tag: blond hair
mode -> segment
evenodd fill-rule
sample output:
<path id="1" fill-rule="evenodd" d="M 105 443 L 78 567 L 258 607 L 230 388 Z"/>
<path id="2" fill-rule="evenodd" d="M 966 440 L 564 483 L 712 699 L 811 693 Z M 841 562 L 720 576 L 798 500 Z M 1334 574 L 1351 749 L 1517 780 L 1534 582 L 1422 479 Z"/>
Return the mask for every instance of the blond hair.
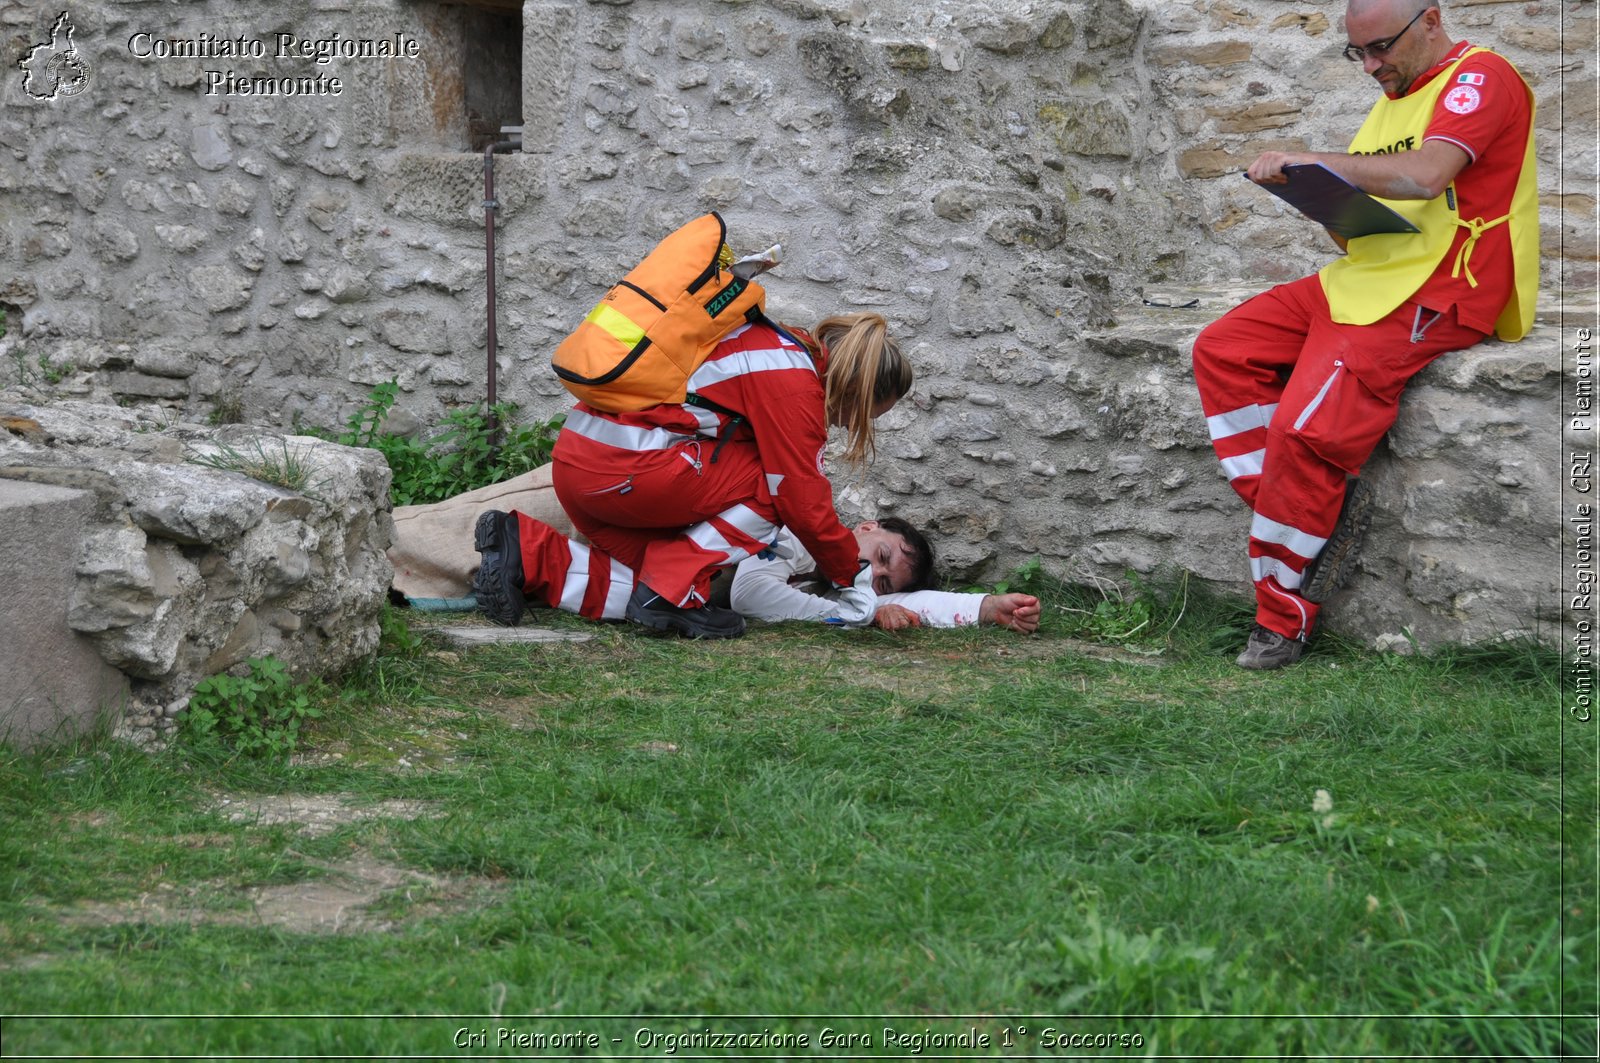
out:
<path id="1" fill-rule="evenodd" d="M 844 425 L 847 433 L 845 460 L 857 466 L 872 459 L 875 449 L 873 414 L 877 407 L 897 401 L 910 391 L 913 380 L 912 367 L 888 332 L 887 321 L 874 312 L 830 316 L 816 325 L 812 335 L 829 352 L 824 383 L 827 423 Z"/>

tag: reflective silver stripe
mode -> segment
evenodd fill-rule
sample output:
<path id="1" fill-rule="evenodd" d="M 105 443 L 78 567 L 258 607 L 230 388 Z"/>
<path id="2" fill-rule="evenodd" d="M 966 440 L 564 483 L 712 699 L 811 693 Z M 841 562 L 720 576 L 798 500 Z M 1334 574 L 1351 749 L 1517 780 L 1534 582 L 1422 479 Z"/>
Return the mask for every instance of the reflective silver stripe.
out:
<path id="1" fill-rule="evenodd" d="M 610 585 L 603 606 L 601 619 L 616 620 L 625 618 L 626 606 L 633 590 L 635 577 L 633 571 L 614 559 L 610 559 Z"/>
<path id="2" fill-rule="evenodd" d="M 1300 616 L 1300 629 L 1296 637 L 1304 641 L 1309 623 L 1305 607 L 1305 601 L 1297 595 L 1291 594 L 1273 587 L 1269 584 L 1265 584 L 1268 590 L 1288 600 L 1296 609 Z"/>
<path id="3" fill-rule="evenodd" d="M 1298 588 L 1302 581 L 1302 574 L 1285 565 L 1280 559 L 1262 556 L 1249 558 L 1253 582 L 1259 582 L 1270 576 L 1275 577 L 1279 585 L 1290 590 Z"/>
<path id="4" fill-rule="evenodd" d="M 1274 403 L 1265 405 L 1254 404 L 1206 418 L 1211 439 L 1218 440 L 1256 429 L 1265 427 L 1269 424 L 1278 404 Z"/>
<path id="5" fill-rule="evenodd" d="M 1243 476 L 1258 475 L 1262 472 L 1265 450 L 1261 449 L 1233 457 L 1221 459 L 1221 465 L 1229 480 L 1233 480 Z"/>
<path id="6" fill-rule="evenodd" d="M 733 544 L 712 521 L 720 521 L 754 541 L 751 545 L 757 550 L 765 546 L 765 541 L 776 533 L 777 527 L 742 504 L 723 511 L 710 521 L 703 521 L 689 528 L 686 534 L 689 539 L 707 551 L 723 553 L 731 561 L 742 560 L 753 552 L 749 547 Z"/>
<path id="7" fill-rule="evenodd" d="M 702 364 L 689 379 L 688 386 L 691 391 L 697 391 L 738 376 L 756 372 L 803 369 L 815 373 L 815 368 L 808 354 L 802 350 L 790 348 L 775 348 L 760 350 L 735 352 Z"/>
<path id="8" fill-rule="evenodd" d="M 1253 519 L 1249 535 L 1256 540 L 1284 546 L 1296 554 L 1309 560 L 1316 557 L 1328 540 L 1314 536 L 1256 513 Z"/>
<path id="9" fill-rule="evenodd" d="M 590 549 L 586 546 L 569 540 L 568 544 L 571 555 L 571 560 L 565 574 L 560 599 L 556 607 L 568 612 L 579 613 L 588 587 L 589 575 Z"/>
<path id="10" fill-rule="evenodd" d="M 739 504 L 718 514 L 717 518 L 731 525 L 754 540 L 764 543 L 777 533 L 777 525 L 768 521 L 745 505 Z"/>
<path id="11" fill-rule="evenodd" d="M 705 550 L 729 557 L 736 553 L 744 552 L 733 546 L 711 522 L 705 521 L 689 527 L 685 536 Z"/>
<path id="12" fill-rule="evenodd" d="M 572 408 L 567 415 L 565 428 L 583 437 L 605 445 L 632 451 L 648 451 L 669 449 L 687 439 L 696 437 L 663 428 L 648 428 L 625 425 Z"/>
<path id="13" fill-rule="evenodd" d="M 1324 400 L 1334 383 L 1342 372 L 1343 365 L 1342 361 L 1334 360 L 1334 369 L 1311 402 L 1302 411 L 1295 421 L 1293 427 L 1294 431 L 1299 431 Z"/>

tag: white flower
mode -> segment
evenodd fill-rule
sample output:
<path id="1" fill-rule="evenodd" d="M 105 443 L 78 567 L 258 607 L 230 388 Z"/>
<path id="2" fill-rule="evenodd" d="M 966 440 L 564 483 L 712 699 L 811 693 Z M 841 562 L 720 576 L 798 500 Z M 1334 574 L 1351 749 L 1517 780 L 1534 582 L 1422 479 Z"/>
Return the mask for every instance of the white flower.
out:
<path id="1" fill-rule="evenodd" d="M 1312 805 L 1312 812 L 1319 815 L 1331 812 L 1333 807 L 1331 795 L 1326 789 L 1317 789 L 1314 794 Z"/>

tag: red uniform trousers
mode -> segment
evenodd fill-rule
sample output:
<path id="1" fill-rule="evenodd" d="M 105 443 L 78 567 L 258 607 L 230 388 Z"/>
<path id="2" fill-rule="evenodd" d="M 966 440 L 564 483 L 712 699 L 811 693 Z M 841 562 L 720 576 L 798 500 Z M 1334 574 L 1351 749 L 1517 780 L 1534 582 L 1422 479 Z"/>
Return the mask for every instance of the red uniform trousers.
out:
<path id="1" fill-rule="evenodd" d="M 731 440 L 719 448 L 716 441 L 702 439 L 655 451 L 617 451 L 616 463 L 606 473 L 583 469 L 561 460 L 559 450 L 553 462 L 553 487 L 575 527 L 594 545 L 635 571 L 639 580 L 667 601 L 683 607 L 697 607 L 707 600 L 711 575 L 720 567 L 733 565 L 764 550 L 777 536 L 780 521 L 754 440 Z"/>
<path id="2" fill-rule="evenodd" d="M 1257 599 L 1257 623 L 1286 637 L 1305 639 L 1320 607 L 1298 593 L 1305 567 L 1322 549 L 1337 522 L 1349 475 L 1356 475 L 1397 416 L 1400 395 L 1410 378 L 1443 352 L 1470 347 L 1485 335 L 1458 323 L 1453 310 L 1440 314 L 1408 301 L 1387 317 L 1367 326 L 1334 324 L 1319 278 L 1315 275 L 1268 290 L 1235 308 L 1203 330 L 1193 345 L 1193 368 L 1213 444 L 1229 482 L 1254 513 L 1247 547 Z"/>
<path id="3" fill-rule="evenodd" d="M 576 542 L 550 526 L 519 512 L 512 511 L 518 522 L 520 555 L 524 577 L 523 592 L 549 606 L 597 620 L 621 620 L 634 586 L 634 572 L 599 549 Z"/>

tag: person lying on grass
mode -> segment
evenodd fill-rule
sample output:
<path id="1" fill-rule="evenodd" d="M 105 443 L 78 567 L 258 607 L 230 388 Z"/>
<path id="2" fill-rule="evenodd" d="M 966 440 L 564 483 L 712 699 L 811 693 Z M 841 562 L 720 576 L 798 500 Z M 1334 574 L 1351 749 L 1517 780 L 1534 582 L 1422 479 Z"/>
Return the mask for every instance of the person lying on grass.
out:
<path id="1" fill-rule="evenodd" d="M 595 620 L 622 620 L 636 583 L 633 571 L 595 547 L 579 543 L 540 521 L 514 511 L 497 517 L 498 527 L 513 521 L 517 534 L 497 537 L 498 543 L 478 545 L 482 560 L 472 584 L 480 609 L 496 622 L 513 626 L 520 622 L 529 599 Z M 950 627 L 990 624 L 1025 633 L 1037 630 L 1040 614 L 1039 599 L 1027 594 L 954 593 L 927 589 L 933 566 L 932 548 L 911 524 L 894 517 L 877 521 L 864 521 L 853 529 L 861 561 L 870 568 L 879 604 L 871 624 L 889 630 L 919 626 Z M 736 567 L 728 592 L 728 606 L 745 617 L 768 621 L 803 620 L 840 623 L 841 608 L 830 582 L 816 578 L 816 566 L 799 542 L 782 528 L 761 556 L 747 558 Z"/>

